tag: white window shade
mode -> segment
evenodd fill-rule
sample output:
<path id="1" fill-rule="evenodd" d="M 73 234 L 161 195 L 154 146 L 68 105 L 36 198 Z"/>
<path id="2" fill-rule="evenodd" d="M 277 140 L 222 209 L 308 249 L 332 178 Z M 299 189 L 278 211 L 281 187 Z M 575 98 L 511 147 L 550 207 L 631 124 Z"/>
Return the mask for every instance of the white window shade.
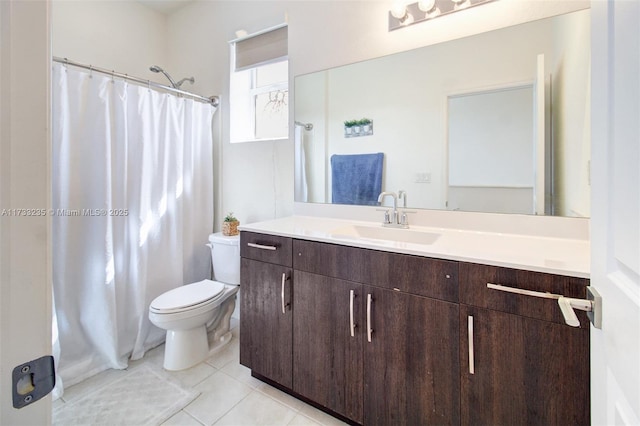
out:
<path id="1" fill-rule="evenodd" d="M 239 71 L 281 60 L 286 59 L 288 54 L 288 29 L 287 25 L 280 27 L 243 38 L 235 41 L 235 71 Z"/>

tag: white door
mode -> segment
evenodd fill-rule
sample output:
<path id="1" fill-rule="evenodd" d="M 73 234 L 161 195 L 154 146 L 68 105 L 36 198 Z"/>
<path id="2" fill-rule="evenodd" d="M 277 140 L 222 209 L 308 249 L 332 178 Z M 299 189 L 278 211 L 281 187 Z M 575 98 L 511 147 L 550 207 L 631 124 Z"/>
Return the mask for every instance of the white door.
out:
<path id="1" fill-rule="evenodd" d="M 48 396 L 20 409 L 12 408 L 12 371 L 14 367 L 51 353 L 50 218 L 39 209 L 48 209 L 50 193 L 49 75 L 50 60 L 49 39 L 49 1 L 0 1 L 0 212 L 0 349 L 0 425 L 43 425 L 51 422 L 51 398 Z"/>
<path id="2" fill-rule="evenodd" d="M 597 425 L 640 425 L 640 171 L 640 2 L 625 0 L 592 0 L 592 7 L 592 189 L 592 211 L 591 226 L 592 260 L 591 283 L 601 294 L 603 301 L 602 330 L 591 329 L 591 370 L 592 424 Z"/>

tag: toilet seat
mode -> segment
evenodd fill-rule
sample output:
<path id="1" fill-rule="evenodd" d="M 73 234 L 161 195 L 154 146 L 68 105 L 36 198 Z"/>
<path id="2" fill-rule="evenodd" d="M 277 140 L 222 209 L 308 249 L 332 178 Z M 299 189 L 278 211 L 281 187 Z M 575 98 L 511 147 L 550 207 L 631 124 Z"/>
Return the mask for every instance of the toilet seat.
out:
<path id="1" fill-rule="evenodd" d="M 178 287 L 163 294 L 154 299 L 150 305 L 150 312 L 161 314 L 168 314 L 188 311 L 193 310 L 213 302 L 220 298 L 223 294 L 225 289 L 225 285 L 219 282 L 206 279 L 198 282 Z"/>

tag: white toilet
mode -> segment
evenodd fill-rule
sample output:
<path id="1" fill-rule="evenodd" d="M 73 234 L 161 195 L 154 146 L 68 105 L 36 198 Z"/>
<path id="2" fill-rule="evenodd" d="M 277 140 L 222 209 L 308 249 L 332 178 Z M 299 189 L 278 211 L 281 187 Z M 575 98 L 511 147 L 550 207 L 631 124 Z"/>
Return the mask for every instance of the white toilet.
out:
<path id="1" fill-rule="evenodd" d="M 149 320 L 158 327 L 167 330 L 165 347 L 164 368 L 168 370 L 180 370 L 189 368 L 203 361 L 231 339 L 230 319 L 235 307 L 240 280 L 240 259 L 239 236 L 224 236 L 220 232 L 209 236 L 213 268 L 215 281 L 207 280 L 181 286 L 160 295 L 151 302 L 149 310 Z M 209 345 L 207 329 L 212 330 L 213 338 Z"/>

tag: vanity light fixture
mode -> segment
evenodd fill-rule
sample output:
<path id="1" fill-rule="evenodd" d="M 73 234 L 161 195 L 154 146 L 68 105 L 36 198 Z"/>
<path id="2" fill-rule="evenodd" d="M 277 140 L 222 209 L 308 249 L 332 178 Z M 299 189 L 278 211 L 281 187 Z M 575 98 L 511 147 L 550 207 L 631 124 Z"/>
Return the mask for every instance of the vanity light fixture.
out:
<path id="1" fill-rule="evenodd" d="M 389 14 L 389 31 L 395 30 L 410 25 L 429 20 L 434 18 L 490 2 L 495 0 L 420 0 L 414 3 L 409 3 L 410 0 L 393 0 Z"/>
<path id="2" fill-rule="evenodd" d="M 390 17 L 395 18 L 400 26 L 404 26 L 409 25 L 414 22 L 413 15 L 409 13 L 407 9 L 405 0 L 394 0 L 392 3 L 390 13 Z"/>

